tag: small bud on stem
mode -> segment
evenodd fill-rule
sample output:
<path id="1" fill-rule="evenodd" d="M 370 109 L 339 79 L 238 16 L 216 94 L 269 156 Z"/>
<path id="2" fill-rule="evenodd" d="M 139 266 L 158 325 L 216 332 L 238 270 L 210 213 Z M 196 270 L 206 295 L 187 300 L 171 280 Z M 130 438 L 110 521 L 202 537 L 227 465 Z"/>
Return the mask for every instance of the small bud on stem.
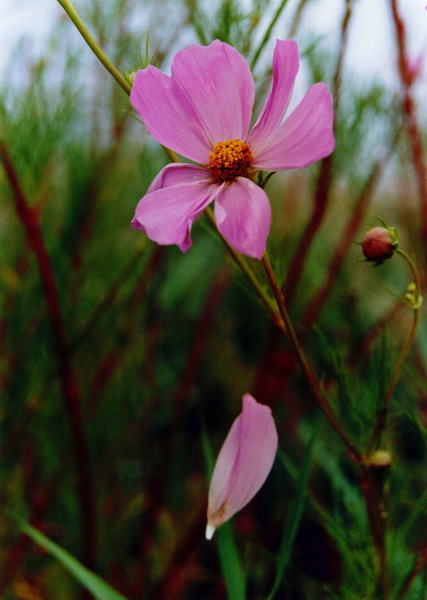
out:
<path id="1" fill-rule="evenodd" d="M 381 264 L 386 260 L 392 257 L 398 246 L 397 235 L 397 231 L 393 228 L 389 228 L 377 226 L 367 231 L 362 242 L 362 250 L 366 260 Z"/>

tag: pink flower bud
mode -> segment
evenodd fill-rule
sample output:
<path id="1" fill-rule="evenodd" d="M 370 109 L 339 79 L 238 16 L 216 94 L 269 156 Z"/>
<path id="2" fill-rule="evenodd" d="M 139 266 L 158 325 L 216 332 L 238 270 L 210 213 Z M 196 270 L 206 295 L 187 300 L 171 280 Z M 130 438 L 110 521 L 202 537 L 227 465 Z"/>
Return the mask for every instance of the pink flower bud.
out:
<path id="1" fill-rule="evenodd" d="M 391 258 L 398 245 L 397 240 L 397 233 L 395 229 L 391 228 L 390 229 L 378 226 L 367 231 L 362 242 L 362 250 L 365 257 L 368 261 L 372 261 L 380 264 L 386 259 Z"/>
<path id="2" fill-rule="evenodd" d="M 208 501 L 206 538 L 211 539 L 216 528 L 228 520 L 251 500 L 261 487 L 269 474 L 276 455 L 278 443 L 278 437 L 271 410 L 268 406 L 260 404 L 248 393 L 243 398 L 243 408 L 241 413 L 235 420 L 224 442 L 217 459 L 210 484 Z"/>

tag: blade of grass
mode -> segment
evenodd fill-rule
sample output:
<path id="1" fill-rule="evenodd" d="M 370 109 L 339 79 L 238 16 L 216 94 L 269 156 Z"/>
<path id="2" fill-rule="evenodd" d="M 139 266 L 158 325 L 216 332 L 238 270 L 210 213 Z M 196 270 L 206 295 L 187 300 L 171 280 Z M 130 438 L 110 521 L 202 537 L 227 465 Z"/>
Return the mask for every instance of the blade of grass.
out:
<path id="1" fill-rule="evenodd" d="M 271 592 L 266 600 L 272 600 L 278 590 L 282 580 L 291 555 L 293 544 L 302 515 L 307 493 L 307 488 L 315 439 L 317 431 L 317 420 L 314 427 L 303 462 L 297 485 L 296 495 L 291 505 L 288 517 L 285 524 L 282 540 L 278 555 L 276 577 Z"/>
<path id="2" fill-rule="evenodd" d="M 87 569 L 71 555 L 31 526 L 24 522 L 21 526 L 21 530 L 33 540 L 37 544 L 48 552 L 86 589 L 91 592 L 97 600 L 126 600 L 124 597 L 109 586 L 98 576 Z"/>
<path id="3" fill-rule="evenodd" d="M 271 33 L 275 25 L 286 5 L 288 0 L 282 0 L 273 16 L 273 17 L 259 45 L 252 59 L 250 66 L 252 71 L 253 71 L 264 48 L 270 38 Z"/>
<path id="4" fill-rule="evenodd" d="M 245 600 L 246 594 L 246 581 L 245 576 L 235 542 L 230 522 L 220 526 L 215 534 L 218 546 L 219 557 L 221 566 L 221 570 L 227 587 L 229 600 Z M 207 470 L 210 478 L 213 471 L 214 465 L 214 456 L 211 445 L 202 423 L 201 430 L 201 439 Z"/>
<path id="5" fill-rule="evenodd" d="M 220 527 L 216 533 L 219 554 L 222 571 L 227 588 L 229 600 L 244 600 L 246 596 L 245 592 L 246 584 L 244 572 L 242 568 L 240 558 L 236 546 L 232 529 L 230 523 L 226 523 Z"/>

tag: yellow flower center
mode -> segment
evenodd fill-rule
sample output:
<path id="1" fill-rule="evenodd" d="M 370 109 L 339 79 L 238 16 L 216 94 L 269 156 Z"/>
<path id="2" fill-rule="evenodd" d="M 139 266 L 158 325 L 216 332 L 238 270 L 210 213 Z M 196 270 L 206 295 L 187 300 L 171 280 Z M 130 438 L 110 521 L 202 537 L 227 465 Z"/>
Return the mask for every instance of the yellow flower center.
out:
<path id="1" fill-rule="evenodd" d="M 219 181 L 229 181 L 234 179 L 239 176 L 245 177 L 249 176 L 251 167 L 253 160 L 253 156 L 249 145 L 238 139 L 232 139 L 226 141 L 218 142 L 213 148 L 209 156 L 209 167 L 214 178 Z"/>

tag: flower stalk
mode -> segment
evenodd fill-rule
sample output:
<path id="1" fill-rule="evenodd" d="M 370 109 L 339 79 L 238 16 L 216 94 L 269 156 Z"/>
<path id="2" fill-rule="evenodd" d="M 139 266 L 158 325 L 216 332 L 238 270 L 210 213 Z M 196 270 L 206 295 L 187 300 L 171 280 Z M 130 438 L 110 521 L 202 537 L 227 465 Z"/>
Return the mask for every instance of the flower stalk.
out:
<path id="1" fill-rule="evenodd" d="M 57 0 L 67 14 L 95 55 L 115 79 L 125 92 L 129 95 L 131 91 L 131 87 L 129 83 L 108 58 L 94 39 L 78 14 L 70 0 Z"/>
<path id="2" fill-rule="evenodd" d="M 361 454 L 347 435 L 329 405 L 321 388 L 321 385 L 297 337 L 287 310 L 284 298 L 275 276 L 268 254 L 265 252 L 262 261 L 271 289 L 276 300 L 279 311 L 285 325 L 288 336 L 301 369 L 305 375 L 314 396 L 319 406 L 328 422 L 344 443 L 351 458 L 358 463 L 361 461 Z"/>
<path id="3" fill-rule="evenodd" d="M 268 311 L 277 327 L 287 334 L 286 326 L 276 307 L 275 303 L 267 292 L 255 273 L 243 256 L 237 252 L 232 247 L 219 232 L 218 232 L 225 246 L 227 251 L 235 264 L 239 267 L 259 297 L 261 301 Z M 213 227 L 218 231 L 211 207 L 207 207 L 205 210 L 205 214 Z"/>
<path id="4" fill-rule="evenodd" d="M 387 420 L 388 406 L 396 386 L 403 366 L 416 337 L 419 322 L 420 310 L 422 304 L 421 285 L 421 277 L 415 262 L 410 255 L 400 248 L 396 248 L 396 252 L 406 261 L 410 268 L 414 281 L 409 284 L 407 293 L 404 298 L 405 302 L 412 308 L 413 312 L 412 324 L 409 333 L 403 346 L 402 347 L 392 373 L 390 381 L 384 396 L 382 406 L 380 410 L 371 435 L 369 447 L 371 449 L 378 445 Z"/>

